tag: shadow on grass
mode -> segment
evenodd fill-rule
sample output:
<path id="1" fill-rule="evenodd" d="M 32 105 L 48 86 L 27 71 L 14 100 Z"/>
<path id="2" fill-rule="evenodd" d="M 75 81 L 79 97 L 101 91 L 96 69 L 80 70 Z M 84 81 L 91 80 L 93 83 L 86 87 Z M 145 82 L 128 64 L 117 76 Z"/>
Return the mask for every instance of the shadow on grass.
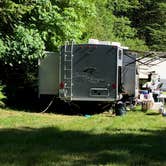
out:
<path id="1" fill-rule="evenodd" d="M 145 130 L 139 131 L 145 133 L 140 135 L 134 134 L 123 134 L 124 132 L 116 134 L 113 132 L 109 134 L 102 134 L 98 135 L 77 131 L 62 131 L 57 128 L 44 128 L 40 129 L 26 128 L 21 128 L 17 130 L 15 129 L 0 129 L 0 165 L 22 165 L 20 166 L 27 165 L 70 165 L 104 164 L 135 165 L 162 165 L 166 164 L 166 150 L 165 152 L 166 144 L 166 130 L 163 130 L 156 132 L 149 130 L 143 131 Z"/>
<path id="2" fill-rule="evenodd" d="M 105 102 L 96 102 L 82 101 L 66 102 L 62 100 L 59 99 L 59 97 L 52 95 L 44 95 L 39 98 L 31 97 L 33 98 L 25 101 L 24 100 L 26 99 L 19 99 L 19 103 L 18 101 L 12 101 L 8 102 L 6 101 L 7 105 L 6 103 L 7 108 L 18 111 L 33 112 L 40 113 L 42 112 L 59 114 L 66 115 L 84 115 L 88 114 L 92 115 L 102 113 L 105 111 L 109 111 L 112 105 L 112 104 Z"/>
<path id="3" fill-rule="evenodd" d="M 146 115 L 152 115 L 150 116 L 159 115 L 162 113 L 156 112 L 148 112 L 150 113 L 146 113 Z"/>
<path id="4" fill-rule="evenodd" d="M 110 130 L 110 134 L 91 134 L 90 132 L 72 131 L 62 131 L 57 128 L 43 128 L 39 129 L 27 128 L 22 128 L 18 129 L 0 129 L 0 165 L 24 166 L 37 165 L 92 165 L 90 164 L 99 165 L 109 164 L 122 165 L 166 165 L 166 130 L 161 130 L 157 132 L 149 130 L 140 130 L 140 134 L 128 134 L 123 131 L 116 129 L 121 133 L 116 133 Z"/>

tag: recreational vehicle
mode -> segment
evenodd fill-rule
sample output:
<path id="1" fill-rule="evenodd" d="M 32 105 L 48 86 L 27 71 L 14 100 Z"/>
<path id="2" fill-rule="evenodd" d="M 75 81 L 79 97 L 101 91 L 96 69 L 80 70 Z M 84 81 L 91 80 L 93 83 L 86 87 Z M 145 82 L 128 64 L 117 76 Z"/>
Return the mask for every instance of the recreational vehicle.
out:
<path id="1" fill-rule="evenodd" d="M 61 47 L 59 53 L 50 52 L 46 52 L 47 56 L 39 62 L 39 96 L 55 96 L 64 101 L 82 101 L 115 102 L 121 98 L 123 93 L 128 93 L 131 97 L 136 95 L 137 80 L 136 67 L 136 55 L 129 55 L 125 50 L 127 49 L 115 44 L 101 43 L 75 44 L 72 42 L 71 44 L 67 43 Z"/>

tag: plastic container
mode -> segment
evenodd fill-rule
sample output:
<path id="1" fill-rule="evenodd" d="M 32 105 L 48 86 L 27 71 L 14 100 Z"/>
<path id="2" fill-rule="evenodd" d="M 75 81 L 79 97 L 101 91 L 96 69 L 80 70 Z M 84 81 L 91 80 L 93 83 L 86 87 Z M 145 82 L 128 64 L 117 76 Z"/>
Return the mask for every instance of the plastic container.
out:
<path id="1" fill-rule="evenodd" d="M 153 102 L 151 101 L 146 101 L 142 102 L 142 111 L 145 112 L 150 109 L 152 108 Z"/>
<path id="2" fill-rule="evenodd" d="M 145 94 L 143 95 L 148 94 L 148 90 L 140 90 L 139 93 L 141 94 Z"/>

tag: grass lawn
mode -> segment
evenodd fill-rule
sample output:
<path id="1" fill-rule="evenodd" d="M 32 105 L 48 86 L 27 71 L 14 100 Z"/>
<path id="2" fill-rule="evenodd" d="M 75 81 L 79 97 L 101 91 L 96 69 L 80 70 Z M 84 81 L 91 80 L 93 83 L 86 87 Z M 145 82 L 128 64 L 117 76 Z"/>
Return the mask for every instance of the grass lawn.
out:
<path id="1" fill-rule="evenodd" d="M 0 109 L 0 166 L 38 166 L 71 165 L 95 165 L 128 166 L 162 166 L 166 165 L 166 118 L 152 112 L 144 113 L 140 111 L 132 112 L 128 112 L 125 116 L 119 117 L 112 117 L 109 113 L 96 115 L 92 116 L 88 118 L 83 116 L 70 116 L 50 114 L 43 114 L 20 112 L 9 110 Z"/>
<path id="2" fill-rule="evenodd" d="M 166 95 L 166 92 L 163 92 L 161 93 Z"/>

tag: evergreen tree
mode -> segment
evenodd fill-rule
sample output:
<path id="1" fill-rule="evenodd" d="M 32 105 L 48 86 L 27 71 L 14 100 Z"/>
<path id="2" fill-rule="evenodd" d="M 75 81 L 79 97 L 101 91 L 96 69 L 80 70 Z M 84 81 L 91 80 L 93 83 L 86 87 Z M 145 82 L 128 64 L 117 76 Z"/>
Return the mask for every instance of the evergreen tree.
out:
<path id="1" fill-rule="evenodd" d="M 165 51 L 166 49 L 165 44 L 166 46 L 166 4 L 165 0 L 161 0 L 157 1 L 153 0 L 140 0 L 140 4 L 139 8 L 134 11 L 133 12 L 131 16 L 132 24 L 136 29 L 137 29 L 139 38 L 140 38 L 146 41 L 146 43 L 152 50 Z"/>

